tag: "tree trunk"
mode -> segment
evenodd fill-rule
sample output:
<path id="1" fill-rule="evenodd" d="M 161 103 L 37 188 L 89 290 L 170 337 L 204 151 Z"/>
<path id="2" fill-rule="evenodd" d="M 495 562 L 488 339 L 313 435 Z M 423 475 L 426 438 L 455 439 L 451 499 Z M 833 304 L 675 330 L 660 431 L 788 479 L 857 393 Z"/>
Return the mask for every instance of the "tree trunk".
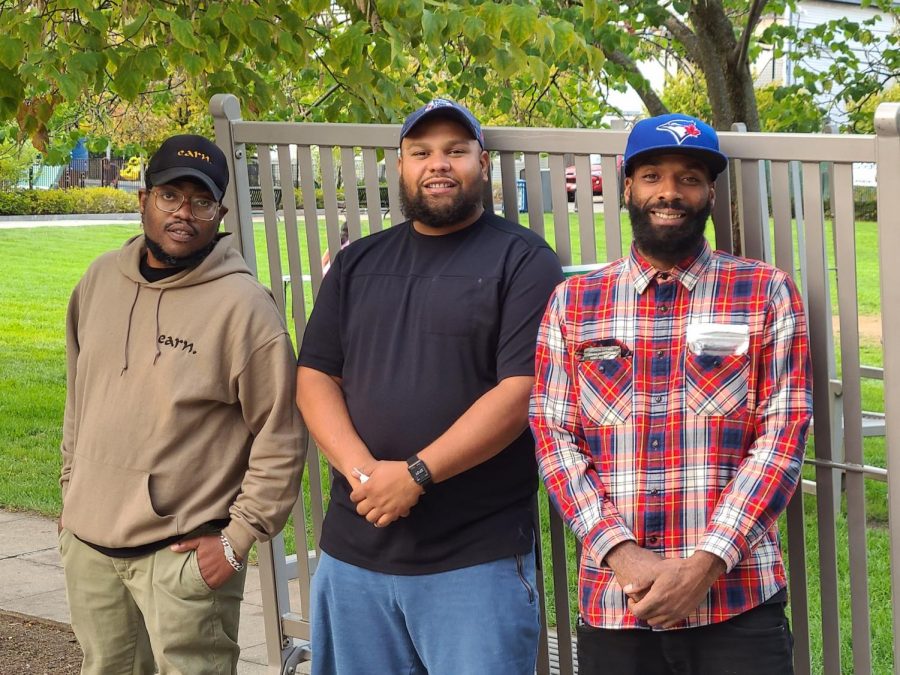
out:
<path id="1" fill-rule="evenodd" d="M 698 67 L 704 75 L 713 116 L 712 125 L 720 131 L 730 131 L 733 123 L 744 122 L 748 131 L 760 131 L 760 122 L 748 56 L 748 46 L 750 37 L 757 26 L 766 0 L 751 0 L 745 12 L 734 18 L 727 13 L 722 0 L 692 0 L 684 23 L 680 16 L 670 15 L 662 26 L 683 49 L 687 59 Z M 604 50 L 608 59 L 635 76 L 635 80 L 647 85 L 634 87 L 652 116 L 666 112 L 664 105 L 645 79 L 641 76 L 633 59 L 618 51 Z M 734 253 L 741 254 L 741 226 L 736 208 L 736 182 L 732 180 L 732 203 Z M 743 25 L 735 24 L 735 20 L 742 21 Z"/>
<path id="2" fill-rule="evenodd" d="M 692 3 L 688 15 L 696 39 L 692 45 L 692 57 L 705 75 L 713 117 L 713 125 L 720 130 L 730 130 L 732 123 L 741 122 L 746 124 L 748 131 L 760 131 L 758 110 L 753 87 L 753 80 L 746 54 L 736 36 L 735 29 L 720 2 L 707 0 Z M 747 25 L 746 30 L 753 30 L 758 20 L 751 17 L 752 25 Z"/>

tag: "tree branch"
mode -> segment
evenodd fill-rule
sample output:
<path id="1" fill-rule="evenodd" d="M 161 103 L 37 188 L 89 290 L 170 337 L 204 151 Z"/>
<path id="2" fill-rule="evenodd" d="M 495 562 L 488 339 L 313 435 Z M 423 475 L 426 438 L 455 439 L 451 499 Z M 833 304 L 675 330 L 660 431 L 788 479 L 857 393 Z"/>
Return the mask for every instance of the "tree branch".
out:
<path id="1" fill-rule="evenodd" d="M 563 104 L 572 116 L 581 127 L 587 127 L 586 123 L 572 106 L 568 98 L 559 86 L 558 82 L 554 79 L 552 83 L 553 87 L 559 94 Z"/>
<path id="2" fill-rule="evenodd" d="M 696 34 L 684 23 L 674 15 L 670 15 L 666 20 L 664 26 L 671 33 L 675 40 L 682 44 L 691 60 L 699 63 L 701 59 L 700 45 Z"/>
<path id="3" fill-rule="evenodd" d="M 327 100 L 330 96 L 343 87 L 343 85 L 337 82 L 331 86 L 331 87 L 312 103 L 307 107 L 311 109 L 319 106 Z"/>
<path id="4" fill-rule="evenodd" d="M 655 116 L 667 113 L 668 109 L 659 97 L 653 90 L 650 84 L 640 72 L 634 60 L 629 56 L 618 50 L 609 50 L 603 49 L 604 53 L 609 61 L 619 66 L 632 75 L 636 75 L 639 79 L 639 84 L 629 83 L 635 90 L 647 108 L 651 115 Z"/>
<path id="5" fill-rule="evenodd" d="M 753 0 L 752 4 L 749 11 L 747 22 L 739 43 L 735 61 L 735 67 L 742 67 L 748 56 L 749 47 L 750 41 L 761 17 L 764 8 L 766 4 L 766 0 Z"/>

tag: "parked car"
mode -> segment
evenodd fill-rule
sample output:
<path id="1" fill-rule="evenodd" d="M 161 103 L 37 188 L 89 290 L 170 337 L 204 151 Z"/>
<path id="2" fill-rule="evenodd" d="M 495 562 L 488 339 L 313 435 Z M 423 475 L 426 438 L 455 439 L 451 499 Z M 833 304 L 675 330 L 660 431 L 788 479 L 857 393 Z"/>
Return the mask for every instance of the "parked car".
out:
<path id="1" fill-rule="evenodd" d="M 598 154 L 590 154 L 590 161 L 592 195 L 603 195 L 603 185 L 601 163 L 601 156 Z M 565 168 L 565 175 L 567 196 L 569 201 L 574 201 L 576 190 L 576 170 L 574 165 Z M 621 172 L 622 158 L 617 156 L 617 167 Z"/>

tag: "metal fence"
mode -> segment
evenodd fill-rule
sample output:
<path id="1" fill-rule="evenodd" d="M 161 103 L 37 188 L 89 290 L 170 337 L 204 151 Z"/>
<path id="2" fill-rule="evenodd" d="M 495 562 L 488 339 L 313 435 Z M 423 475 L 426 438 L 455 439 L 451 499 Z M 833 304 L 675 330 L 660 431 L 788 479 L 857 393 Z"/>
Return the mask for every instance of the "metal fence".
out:
<path id="1" fill-rule="evenodd" d="M 900 596 L 891 594 L 891 655 L 873 664 L 871 634 L 871 607 L 865 494 L 867 478 L 887 482 L 889 495 L 890 576 L 893 587 L 900 587 L 900 473 L 865 464 L 863 438 L 873 433 L 885 435 L 887 464 L 900 462 L 900 424 L 891 424 L 900 414 L 900 324 L 900 268 L 891 257 L 900 247 L 900 230 L 889 216 L 900 212 L 900 104 L 884 104 L 876 114 L 877 135 L 793 134 L 722 133 L 719 140 L 733 167 L 717 180 L 717 194 L 728 195 L 734 183 L 744 254 L 773 263 L 797 277 L 806 301 L 815 381 L 814 400 L 815 432 L 806 471 L 808 492 L 799 489 L 787 510 L 786 525 L 796 672 L 811 673 L 816 662 L 824 673 L 874 673 L 900 663 Z M 251 268 L 267 279 L 300 342 L 309 310 L 323 278 L 323 253 L 340 249 L 342 225 L 352 240 L 400 221 L 396 161 L 384 162 L 388 201 L 387 211 L 361 208 L 358 194 L 351 190 L 339 206 L 334 181 L 339 167 L 345 182 L 360 183 L 370 205 L 377 202 L 381 177 L 378 157 L 395 157 L 399 128 L 394 126 L 242 122 L 238 101 L 232 95 L 216 95 L 210 103 L 218 143 L 226 153 L 233 178 L 226 197 L 226 226 Z M 549 239 L 564 265 L 589 264 L 616 259 L 624 253 L 617 159 L 624 149 L 627 131 L 487 128 L 484 142 L 500 169 L 500 208 L 506 218 L 522 223 Z M 311 438 L 304 492 L 293 511 L 296 550 L 286 552 L 282 536 L 258 548 L 270 672 L 289 672 L 309 655 L 309 585 L 316 561 L 329 477 Z M 852 172 L 854 162 L 877 163 L 880 282 L 883 323 L 883 370 L 860 365 L 856 225 Z M 567 567 L 567 534 L 560 518 L 549 508 L 549 541 L 540 542 L 546 577 L 553 589 L 556 629 L 547 631 L 546 609 L 538 672 L 574 673 Z M 246 144 L 272 149 L 259 154 L 259 192 L 263 208 L 265 251 L 255 252 Z M 860 378 L 883 376 L 885 423 L 865 429 Z M 731 203 L 721 198 L 713 214 L 716 248 L 733 251 Z M 283 193 L 283 213 L 275 207 L 275 165 L 285 175 L 292 171 L 295 157 L 303 207 L 298 209 L 293 190 Z M 591 195 L 589 155 L 600 154 L 604 184 L 602 204 Z M 573 206 L 568 203 L 565 184 L 566 155 L 574 156 L 577 188 Z M 813 527 L 817 556 L 809 555 L 805 527 Z M 314 208 L 313 189 L 321 184 L 323 209 Z M 818 568 L 818 589 L 810 587 L 808 569 Z M 815 515 L 804 517 L 804 501 L 815 500 Z M 524 189 L 516 169 L 519 158 L 524 158 Z M 839 577 L 839 558 L 847 558 L 845 578 Z M 494 198 L 487 188 L 484 203 L 493 210 Z M 549 180 L 542 177 L 541 156 L 545 156 Z M 833 321 L 839 326 L 840 340 L 834 341 Z M 518 212 L 524 196 L 527 212 Z M 841 642 L 848 627 L 852 638 Z M 832 188 L 824 190 L 823 174 Z"/>
<path id="2" fill-rule="evenodd" d="M 89 158 L 87 159 L 73 159 L 64 165 L 54 165 L 36 164 L 30 167 L 21 177 L 16 187 L 23 189 L 58 189 L 94 187 L 111 187 L 134 193 L 144 185 L 143 163 L 129 163 L 126 158 Z"/>

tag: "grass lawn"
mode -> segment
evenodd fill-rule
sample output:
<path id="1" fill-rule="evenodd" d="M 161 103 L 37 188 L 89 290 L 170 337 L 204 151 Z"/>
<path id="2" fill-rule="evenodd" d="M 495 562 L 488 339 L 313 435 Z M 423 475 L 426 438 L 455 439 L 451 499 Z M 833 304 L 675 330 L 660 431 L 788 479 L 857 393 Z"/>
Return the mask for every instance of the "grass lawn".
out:
<path id="1" fill-rule="evenodd" d="M 67 297 L 91 260 L 103 252 L 118 248 L 125 239 L 139 231 L 136 224 L 104 226 L 0 230 L 0 399 L 0 507 L 34 511 L 54 518 L 60 509 L 58 486 L 60 428 L 65 392 L 64 320 Z M 874 673 L 892 672 L 889 540 L 887 530 L 887 491 L 885 483 L 867 480 L 866 501 L 868 523 L 869 584 Z M 880 315 L 878 259 L 870 253 L 878 248 L 875 223 L 860 223 L 857 235 L 860 314 Z M 819 635 L 818 570 L 815 498 L 805 496 L 807 557 L 806 565 L 810 581 L 811 626 L 814 672 L 821 672 L 821 639 Z M 848 575 L 846 519 L 842 513 L 838 526 L 844 672 L 851 673 Z M 883 410 L 882 382 L 864 381 L 864 408 L 871 410 Z M 885 450 L 883 437 L 865 439 L 866 463 L 885 467 Z M 260 278 L 269 283 L 264 228 L 256 225 L 256 249 Z M 876 342 L 866 342 L 860 351 L 863 364 L 881 365 L 881 348 Z M 599 260 L 605 258 L 602 215 L 596 216 Z M 300 236 L 304 272 L 310 270 L 305 238 Z M 574 555 L 570 552 L 570 598 L 574 599 Z M 577 240 L 578 224 L 573 213 L 570 222 L 573 245 Z M 280 254 L 285 274 L 288 270 L 282 230 Z M 553 223 L 548 214 L 544 229 L 552 243 Z M 306 308 L 311 307 L 311 287 L 305 284 Z M 630 235 L 626 223 L 623 241 L 627 251 Z M 293 532 L 289 530 L 286 545 L 293 550 Z M 549 570 L 545 570 L 547 589 L 553 589 Z M 580 262 L 575 245 L 574 263 Z M 570 551 L 575 551 L 570 536 Z"/>

